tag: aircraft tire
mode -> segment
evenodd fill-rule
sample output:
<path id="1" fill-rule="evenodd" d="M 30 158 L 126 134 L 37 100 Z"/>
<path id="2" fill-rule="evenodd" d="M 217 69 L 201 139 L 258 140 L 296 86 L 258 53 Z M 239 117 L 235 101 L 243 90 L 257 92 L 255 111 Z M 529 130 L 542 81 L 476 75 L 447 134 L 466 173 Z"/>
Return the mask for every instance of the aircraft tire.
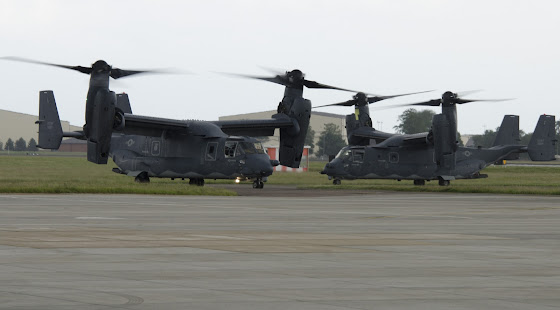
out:
<path id="1" fill-rule="evenodd" d="M 264 182 L 261 180 L 255 180 L 253 183 L 253 188 L 260 189 L 262 189 L 264 186 Z"/>
<path id="2" fill-rule="evenodd" d="M 149 177 L 147 172 L 142 172 L 135 177 L 135 182 L 140 183 L 149 183 L 150 181 Z"/>
<path id="3" fill-rule="evenodd" d="M 339 179 L 334 179 L 333 181 L 333 185 L 341 185 L 341 180 Z"/>
<path id="4" fill-rule="evenodd" d="M 414 181 L 414 185 L 420 186 L 424 186 L 425 184 L 425 180 L 414 180 L 413 183 Z"/>
<path id="5" fill-rule="evenodd" d="M 442 186 L 448 186 L 450 185 L 450 181 L 448 180 L 439 180 L 439 185 Z"/>

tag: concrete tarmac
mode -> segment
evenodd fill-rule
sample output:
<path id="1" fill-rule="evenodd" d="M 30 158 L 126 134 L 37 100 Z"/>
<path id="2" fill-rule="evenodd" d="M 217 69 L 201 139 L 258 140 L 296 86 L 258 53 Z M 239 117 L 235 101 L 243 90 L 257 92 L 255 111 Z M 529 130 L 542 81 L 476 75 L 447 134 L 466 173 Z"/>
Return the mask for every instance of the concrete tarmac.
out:
<path id="1" fill-rule="evenodd" d="M 393 309 L 560 309 L 560 197 L 424 193 L 376 193 L 368 195 L 323 195 L 318 191 L 316 197 L 305 195 L 290 197 L 209 197 L 187 196 L 97 195 L 0 195 L 0 309 L 60 309 L 64 310 L 115 309 L 185 309 L 272 310 L 299 309 L 308 310 Z"/>

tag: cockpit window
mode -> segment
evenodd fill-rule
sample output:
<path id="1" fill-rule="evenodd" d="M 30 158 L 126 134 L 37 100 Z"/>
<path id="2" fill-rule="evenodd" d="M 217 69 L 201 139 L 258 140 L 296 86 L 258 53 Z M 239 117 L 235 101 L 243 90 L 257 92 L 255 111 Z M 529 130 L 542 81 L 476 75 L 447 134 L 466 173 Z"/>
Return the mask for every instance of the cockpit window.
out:
<path id="1" fill-rule="evenodd" d="M 234 141 L 226 141 L 225 144 L 224 149 L 225 157 L 229 157 L 232 158 L 236 156 L 236 151 L 238 143 Z"/>
<path id="2" fill-rule="evenodd" d="M 344 148 L 337 154 L 336 158 L 345 158 L 349 156 L 351 152 L 350 149 L 344 149 Z"/>
<path id="3" fill-rule="evenodd" d="M 240 142 L 239 145 L 245 154 L 263 154 L 265 153 L 261 143 L 259 142 Z"/>

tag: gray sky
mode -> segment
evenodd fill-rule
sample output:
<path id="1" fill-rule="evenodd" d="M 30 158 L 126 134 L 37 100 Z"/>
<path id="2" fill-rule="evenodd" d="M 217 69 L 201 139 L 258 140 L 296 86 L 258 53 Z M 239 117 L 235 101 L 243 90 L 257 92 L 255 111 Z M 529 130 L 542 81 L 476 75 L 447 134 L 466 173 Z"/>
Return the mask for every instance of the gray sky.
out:
<path id="1" fill-rule="evenodd" d="M 99 58 L 115 66 L 123 69 L 176 68 L 193 74 L 147 75 L 123 79 L 111 84 L 114 91 L 129 93 L 134 113 L 169 118 L 215 120 L 220 116 L 276 109 L 283 93 L 281 86 L 260 81 L 230 78 L 211 73 L 217 71 L 264 75 L 269 74 L 258 66 L 287 70 L 300 68 L 309 79 L 336 86 L 384 95 L 435 89 L 432 93 L 384 101 L 380 106 L 439 98 L 444 91 L 484 90 L 467 98 L 517 98 L 506 102 L 481 102 L 458 106 L 460 133 L 477 133 L 498 127 L 504 114 L 520 114 L 522 130 L 532 132 L 540 114 L 560 114 L 560 106 L 555 96 L 560 76 L 559 1 L 472 0 L 360 1 L 299 0 L 267 1 L 260 0 L 230 1 L 207 0 L 195 1 L 49 1 L 1 0 L 0 5 L 0 56 L 16 56 L 63 64 L 88 66 Z M 61 118 L 82 126 L 88 76 L 72 71 L 49 67 L 2 61 L 0 65 L 0 108 L 37 115 L 39 90 L 54 90 Z M 354 94 L 330 90 L 312 90 L 303 93 L 314 106 L 348 100 Z M 391 132 L 404 108 L 372 112 L 373 126 Z M 352 108 L 334 107 L 320 111 L 342 114 L 352 113 Z"/>

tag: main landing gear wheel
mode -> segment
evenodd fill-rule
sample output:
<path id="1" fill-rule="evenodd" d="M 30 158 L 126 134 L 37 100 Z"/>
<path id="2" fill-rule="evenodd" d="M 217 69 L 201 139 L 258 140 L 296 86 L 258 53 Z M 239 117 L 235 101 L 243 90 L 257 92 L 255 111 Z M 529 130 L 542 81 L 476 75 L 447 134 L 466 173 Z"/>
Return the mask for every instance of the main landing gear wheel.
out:
<path id="1" fill-rule="evenodd" d="M 450 181 L 448 180 L 444 180 L 440 179 L 439 181 L 439 185 L 442 186 L 448 186 L 450 185 Z"/>
<path id="2" fill-rule="evenodd" d="M 262 189 L 264 186 L 264 182 L 260 179 L 258 179 L 253 182 L 253 188 Z"/>
<path id="3" fill-rule="evenodd" d="M 204 179 L 200 178 L 190 178 L 189 181 L 189 185 L 191 185 L 204 186 L 205 182 Z"/>
<path id="4" fill-rule="evenodd" d="M 425 185 L 425 180 L 414 180 L 413 183 L 414 181 L 414 185 L 423 186 Z"/>
<path id="5" fill-rule="evenodd" d="M 333 181 L 333 185 L 341 185 L 341 180 L 339 179 L 334 179 Z"/>
<path id="6" fill-rule="evenodd" d="M 135 182 L 140 183 L 149 183 L 150 181 L 149 177 L 147 172 L 142 172 L 135 177 Z"/>

